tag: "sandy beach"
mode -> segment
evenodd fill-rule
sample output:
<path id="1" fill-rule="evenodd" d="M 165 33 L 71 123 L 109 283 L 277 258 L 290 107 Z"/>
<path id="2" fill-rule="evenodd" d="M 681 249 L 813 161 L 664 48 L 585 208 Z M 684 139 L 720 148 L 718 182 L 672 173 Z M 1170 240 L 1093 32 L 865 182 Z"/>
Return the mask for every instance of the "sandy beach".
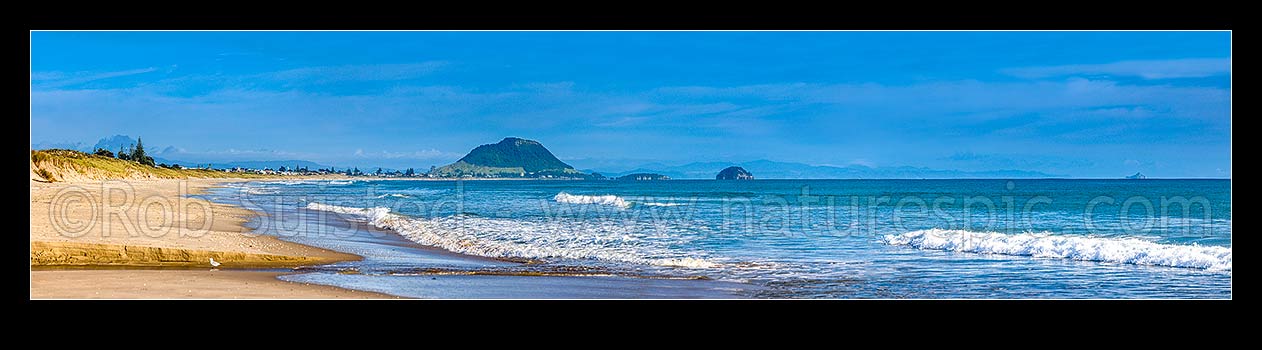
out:
<path id="1" fill-rule="evenodd" d="M 44 298 L 362 298 L 383 297 L 379 294 L 354 292 L 335 288 L 286 282 L 275 279 L 277 272 L 232 271 L 245 268 L 286 268 L 360 259 L 358 256 L 283 241 L 270 236 L 255 236 L 243 225 L 253 213 L 244 209 L 188 197 L 218 183 L 241 180 L 223 179 L 162 179 L 158 180 L 123 180 L 43 183 L 31 181 L 31 263 L 32 269 L 31 298 Z M 141 270 L 154 267 L 181 267 L 174 270 Z M 125 270 L 88 269 L 94 267 L 129 268 Z M 217 271 L 212 271 L 211 258 L 218 264 Z"/>
<path id="2" fill-rule="evenodd" d="M 74 270 L 32 270 L 30 296 L 36 299 L 248 299 L 340 299 L 395 298 L 384 294 L 356 291 L 327 286 L 283 281 L 276 279 L 280 272 L 255 271 L 159 270 L 137 269 L 95 270 L 78 269 Z"/>

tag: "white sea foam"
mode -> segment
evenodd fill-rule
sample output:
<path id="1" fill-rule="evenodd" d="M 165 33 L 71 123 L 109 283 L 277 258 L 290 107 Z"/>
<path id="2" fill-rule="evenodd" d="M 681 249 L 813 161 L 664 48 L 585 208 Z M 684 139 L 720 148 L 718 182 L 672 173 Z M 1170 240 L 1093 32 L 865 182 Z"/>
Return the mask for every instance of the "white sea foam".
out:
<path id="1" fill-rule="evenodd" d="M 702 259 L 690 258 L 669 258 L 665 259 L 658 259 L 653 262 L 654 264 L 664 266 L 670 266 L 694 268 L 712 268 L 717 266 L 717 264 Z"/>
<path id="2" fill-rule="evenodd" d="M 554 198 L 555 201 L 560 203 L 581 204 L 594 204 L 614 206 L 622 208 L 629 208 L 631 204 L 622 198 L 614 195 L 572 195 L 565 192 L 559 192 Z"/>
<path id="3" fill-rule="evenodd" d="M 1232 252 L 1230 247 L 1162 244 L 1131 238 L 1107 238 L 1036 233 L 1008 234 L 993 232 L 975 232 L 960 230 L 929 229 L 884 236 L 884 243 L 892 245 L 903 245 L 921 249 L 990 254 L 996 254 L 1131 264 L 1194 268 L 1223 271 L 1230 271 L 1232 267 Z"/>
<path id="4" fill-rule="evenodd" d="M 367 221 L 372 222 L 372 221 L 385 216 L 389 213 L 389 208 L 384 207 L 364 208 L 345 207 L 325 204 L 315 202 L 307 203 L 307 209 L 345 214 L 349 214 L 361 216 Z"/>
<path id="5" fill-rule="evenodd" d="M 380 198 L 378 199 L 385 198 L 410 198 L 410 196 L 406 194 L 396 193 L 387 193 L 389 194 L 384 194 L 376 196 L 375 198 Z"/>
<path id="6" fill-rule="evenodd" d="M 268 182 L 269 184 L 288 185 L 294 185 L 312 183 L 308 181 L 296 180 L 286 180 L 284 181 L 272 181 Z"/>
<path id="7" fill-rule="evenodd" d="M 447 189 L 425 188 L 409 188 L 395 191 L 399 193 L 411 196 L 423 196 L 443 194 L 447 193 L 452 190 Z"/>
<path id="8" fill-rule="evenodd" d="M 248 194 L 260 195 L 273 194 L 277 193 L 276 191 L 258 188 L 252 187 L 242 187 L 243 191 Z"/>
<path id="9" fill-rule="evenodd" d="M 693 268 L 708 268 L 719 267 L 716 263 L 667 248 L 670 243 L 652 239 L 618 223 L 550 221 L 541 222 L 510 219 L 456 216 L 429 219 L 410 217 L 390 212 L 386 207 L 364 208 L 345 207 L 312 202 L 307 204 L 307 209 L 352 215 L 379 228 L 390 229 L 414 242 L 459 253 L 488 257 L 588 259 L 639 264 Z"/>
<path id="10" fill-rule="evenodd" d="M 641 203 L 646 206 L 666 207 L 670 207 L 687 205 L 688 204 L 680 203 L 666 203 L 652 202 L 649 202 L 645 203 Z"/>
<path id="11" fill-rule="evenodd" d="M 279 185 L 302 185 L 306 184 L 315 185 L 346 185 L 354 183 L 357 180 L 282 180 L 278 181 L 264 181 L 261 183 Z"/>

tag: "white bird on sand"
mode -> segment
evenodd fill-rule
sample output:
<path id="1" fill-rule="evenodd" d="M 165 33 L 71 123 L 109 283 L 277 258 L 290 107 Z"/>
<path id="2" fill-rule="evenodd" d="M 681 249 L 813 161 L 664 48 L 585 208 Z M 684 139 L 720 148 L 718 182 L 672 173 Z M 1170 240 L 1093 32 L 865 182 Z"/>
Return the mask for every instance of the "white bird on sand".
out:
<path id="1" fill-rule="evenodd" d="M 221 265 L 220 263 L 215 261 L 213 258 L 209 258 L 209 261 L 212 267 L 217 267 Z"/>

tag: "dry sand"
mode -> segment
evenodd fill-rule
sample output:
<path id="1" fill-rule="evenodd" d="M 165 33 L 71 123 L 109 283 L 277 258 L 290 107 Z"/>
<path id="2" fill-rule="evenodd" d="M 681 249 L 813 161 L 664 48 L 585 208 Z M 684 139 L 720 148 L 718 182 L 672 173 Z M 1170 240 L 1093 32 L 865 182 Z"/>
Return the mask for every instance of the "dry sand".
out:
<path id="1" fill-rule="evenodd" d="M 360 258 L 353 255 L 282 241 L 270 236 L 254 236 L 242 225 L 254 213 L 241 208 L 185 197 L 228 179 L 193 179 L 189 180 L 119 180 L 98 182 L 56 183 L 31 182 L 31 267 L 193 267 L 209 269 L 211 257 L 221 264 L 220 269 L 315 265 Z M 32 272 L 31 297 L 157 298 L 188 297 L 185 285 L 203 283 L 208 288 L 192 297 L 201 298 L 225 298 L 244 297 L 269 298 L 374 297 L 373 293 L 328 292 L 330 287 L 316 287 L 275 280 L 272 272 L 172 270 L 61 270 Z"/>

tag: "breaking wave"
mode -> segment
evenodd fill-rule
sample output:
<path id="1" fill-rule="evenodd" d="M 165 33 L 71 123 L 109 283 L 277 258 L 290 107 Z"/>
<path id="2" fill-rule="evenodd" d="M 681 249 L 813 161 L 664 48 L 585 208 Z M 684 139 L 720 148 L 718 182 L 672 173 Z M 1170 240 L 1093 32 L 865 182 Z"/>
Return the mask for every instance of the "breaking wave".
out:
<path id="1" fill-rule="evenodd" d="M 560 203 L 579 204 L 593 204 L 606 205 L 624 208 L 629 208 L 631 204 L 621 197 L 613 195 L 572 195 L 565 192 L 559 192 L 554 198 L 555 201 Z"/>
<path id="2" fill-rule="evenodd" d="M 960 230 L 929 229 L 884 236 L 884 243 L 892 245 L 908 246 L 919 249 L 1050 258 L 1130 264 L 1193 268 L 1221 271 L 1230 271 L 1232 267 L 1232 252 L 1231 247 L 1190 245 L 1161 244 L 1132 238 L 1111 238 L 1059 235 L 1040 233 L 1007 234 L 994 232 L 975 232 Z"/>
<path id="3" fill-rule="evenodd" d="M 668 248 L 671 243 L 636 234 L 635 230 L 616 223 L 552 221 L 543 222 L 459 215 L 437 218 L 418 218 L 392 213 L 385 207 L 363 208 L 345 207 L 312 202 L 306 205 L 306 209 L 352 215 L 354 219 L 364 221 L 378 228 L 389 229 L 412 241 L 458 253 L 488 257 L 539 259 L 557 258 L 568 259 L 588 259 L 649 265 L 694 268 L 708 268 L 719 267 L 716 263 Z"/>

